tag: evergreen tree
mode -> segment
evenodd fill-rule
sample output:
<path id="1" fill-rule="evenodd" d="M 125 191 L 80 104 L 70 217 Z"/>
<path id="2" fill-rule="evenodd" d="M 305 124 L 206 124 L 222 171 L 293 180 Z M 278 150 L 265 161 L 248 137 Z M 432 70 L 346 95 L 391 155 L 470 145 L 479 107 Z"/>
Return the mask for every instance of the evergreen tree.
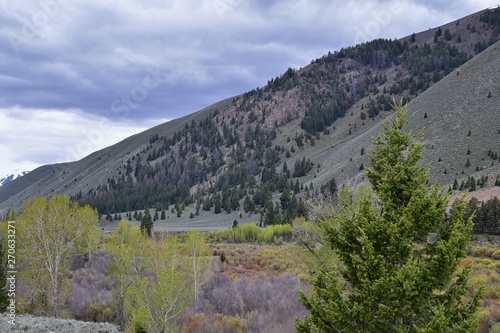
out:
<path id="1" fill-rule="evenodd" d="M 479 300 L 478 293 L 470 299 L 468 285 L 468 269 L 458 269 L 461 259 L 465 256 L 472 228 L 472 220 L 464 221 L 463 216 L 464 202 L 457 204 L 451 216 L 446 220 L 447 197 L 434 185 L 429 188 L 425 186 L 429 176 L 429 168 L 419 163 L 424 146 L 420 132 L 414 141 L 412 133 L 402 132 L 406 121 L 406 111 L 400 106 L 396 106 L 396 117 L 383 122 L 381 135 L 374 139 L 374 147 L 370 154 L 371 167 L 365 171 L 374 192 L 361 193 L 357 199 L 352 199 L 348 189 L 343 189 L 334 217 L 321 223 L 326 243 L 336 252 L 339 262 L 323 265 L 317 274 L 310 297 L 301 292 L 300 300 L 310 312 L 310 317 L 296 321 L 297 332 L 477 332 L 478 326 L 476 314 Z"/>
<path id="2" fill-rule="evenodd" d="M 153 222 L 149 209 L 147 208 L 141 220 L 140 228 L 143 233 L 148 236 L 151 237 L 153 225 Z"/>
<path id="3" fill-rule="evenodd" d="M 475 191 L 476 189 L 476 181 L 474 177 L 475 176 L 470 176 L 469 179 L 468 184 L 469 182 L 469 190 L 471 191 Z"/>
<path id="4" fill-rule="evenodd" d="M 214 204 L 214 214 L 218 214 L 221 213 L 222 210 L 221 203 L 220 195 L 219 194 L 215 194 L 213 198 Z"/>
<path id="5" fill-rule="evenodd" d="M 282 210 L 285 211 L 289 208 L 290 204 L 290 196 L 288 191 L 283 191 L 282 195 L 280 197 L 280 202 Z"/>
<path id="6" fill-rule="evenodd" d="M 267 208 L 265 216 L 265 226 L 274 225 L 276 222 L 276 213 L 277 213 L 271 200 L 267 205 Z"/>

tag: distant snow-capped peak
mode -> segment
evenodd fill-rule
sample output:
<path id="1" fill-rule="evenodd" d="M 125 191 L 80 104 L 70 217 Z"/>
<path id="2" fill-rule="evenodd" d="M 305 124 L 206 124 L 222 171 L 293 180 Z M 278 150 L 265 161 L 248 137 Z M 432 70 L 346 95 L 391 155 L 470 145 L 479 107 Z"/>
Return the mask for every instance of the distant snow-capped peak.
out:
<path id="1" fill-rule="evenodd" d="M 14 172 L 3 176 L 0 176 L 0 186 L 1 186 L 28 173 L 28 171 L 15 170 Z"/>

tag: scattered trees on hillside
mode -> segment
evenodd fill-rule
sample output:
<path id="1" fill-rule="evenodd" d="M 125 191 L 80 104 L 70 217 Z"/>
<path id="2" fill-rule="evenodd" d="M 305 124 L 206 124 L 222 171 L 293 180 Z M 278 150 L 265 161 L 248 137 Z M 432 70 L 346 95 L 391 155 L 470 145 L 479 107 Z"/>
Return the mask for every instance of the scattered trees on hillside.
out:
<path id="1" fill-rule="evenodd" d="M 372 94 L 359 116 L 374 118 L 381 112 L 390 109 L 390 95 L 397 95 L 409 100 L 423 91 L 469 59 L 469 55 L 461 51 L 449 41 L 451 32 L 445 29 L 443 38 L 440 30 L 437 42 L 418 45 L 406 41 L 377 39 L 354 47 L 344 48 L 315 61 L 307 70 L 297 72 L 290 68 L 281 76 L 270 81 L 266 87 L 255 89 L 233 100 L 233 106 L 239 110 L 233 116 L 215 109 L 203 119 L 192 120 L 170 135 L 153 134 L 142 150 L 133 155 L 103 183 L 85 193 L 80 192 L 72 198 L 93 205 L 102 214 L 108 214 L 110 221 L 116 212 L 130 211 L 158 205 L 186 207 L 199 199 L 203 200 L 227 188 L 242 190 L 255 190 L 263 182 L 271 192 L 282 191 L 273 184 L 279 184 L 281 174 L 277 171 L 283 156 L 289 158 L 296 148 L 316 144 L 321 132 L 326 135 L 335 129 L 334 121 L 345 116 L 346 111 L 358 101 Z M 291 87 L 296 87 L 299 101 L 298 106 L 281 112 L 283 117 L 272 125 L 265 118 L 275 111 L 272 93 L 281 90 L 286 95 Z M 276 126 L 298 117 L 302 111 L 304 116 L 300 121 L 301 131 L 295 135 L 295 147 L 288 141 L 284 147 L 273 146 L 277 133 Z M 216 213 L 237 209 L 238 203 L 235 196 L 231 200 L 216 205 Z M 394 65 L 399 68 L 397 77 L 389 83 L 386 70 Z M 493 11 L 482 18 L 498 30 L 496 15 Z M 354 69 L 360 74 L 354 78 L 350 75 L 342 75 Z M 267 202 L 262 205 L 256 204 L 256 210 L 266 209 Z M 303 175 L 308 174 L 302 169 L 297 174 Z M 350 129 L 351 135 L 356 130 Z M 239 199 L 245 198 L 246 192 Z"/>
<path id="2" fill-rule="evenodd" d="M 464 202 L 457 204 L 452 215 L 446 218 L 447 199 L 434 184 L 429 188 L 425 186 L 429 173 L 428 168 L 419 163 L 424 145 L 420 141 L 421 135 L 417 133 L 416 140 L 402 129 L 406 122 L 406 111 L 400 106 L 396 106 L 396 116 L 383 123 L 382 132 L 374 141 L 374 147 L 370 154 L 371 167 L 365 171 L 374 191 L 363 192 L 354 200 L 349 190 L 344 188 L 339 195 L 337 210 L 332 219 L 323 219 L 321 226 L 326 236 L 326 243 L 333 248 L 339 260 L 338 264 L 323 266 L 317 274 L 310 297 L 301 292 L 300 300 L 311 313 L 304 321 L 296 320 L 297 332 L 473 332 L 477 331 L 476 313 L 479 299 L 477 294 L 470 296 L 467 284 L 468 270 L 457 269 L 460 261 L 465 255 L 472 228 L 472 221 L 463 219 Z"/>

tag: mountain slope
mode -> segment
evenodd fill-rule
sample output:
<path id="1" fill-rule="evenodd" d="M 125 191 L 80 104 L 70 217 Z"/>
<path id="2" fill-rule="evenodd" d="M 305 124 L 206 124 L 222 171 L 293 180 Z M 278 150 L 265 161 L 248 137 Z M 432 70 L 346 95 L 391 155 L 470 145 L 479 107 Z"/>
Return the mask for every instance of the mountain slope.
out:
<path id="1" fill-rule="evenodd" d="M 189 121 L 201 119 L 211 112 L 220 107 L 224 107 L 231 99 L 227 99 L 194 113 L 157 126 L 128 138 L 116 144 L 98 151 L 76 162 L 64 163 L 42 166 L 32 171 L 22 178 L 3 186 L 0 192 L 0 215 L 5 214 L 5 210 L 13 207 L 19 208 L 23 201 L 30 197 L 37 196 L 49 196 L 54 193 L 58 193 L 71 196 L 80 191 L 84 191 L 97 187 L 115 174 L 127 159 L 143 149 L 154 134 L 161 133 L 166 136 L 170 136 L 181 128 Z"/>
<path id="2" fill-rule="evenodd" d="M 452 186 L 455 178 L 459 182 L 474 174 L 478 178 L 484 175 L 489 175 L 489 186 L 493 185 L 496 175 L 500 173 L 500 160 L 488 157 L 488 151 L 500 152 L 500 111 L 498 107 L 500 100 L 500 84 L 497 79 L 500 74 L 500 44 L 496 43 L 492 46 L 450 74 L 413 100 L 408 103 L 408 127 L 416 131 L 423 130 L 424 138 L 427 143 L 424 153 L 426 163 L 430 163 L 432 180 L 446 186 Z M 331 170 L 321 177 L 335 176 L 341 182 L 363 181 L 363 173 L 359 171 L 359 165 L 368 163 L 368 157 L 359 154 L 361 147 L 368 151 L 372 145 L 371 138 L 376 136 L 381 129 L 378 124 L 367 131 L 344 143 L 316 153 L 311 159 L 329 165 Z M 317 182 L 320 183 L 324 180 L 318 177 Z M 470 166 L 465 167 L 469 158 Z"/>
<path id="3" fill-rule="evenodd" d="M 262 216 L 262 222 L 271 223 L 303 214 L 301 203 L 335 176 L 338 184 L 351 184 L 363 181 L 362 164 L 366 166 L 370 140 L 378 131 L 378 118 L 388 116 L 392 98 L 409 101 L 411 127 L 418 128 L 426 126 L 425 137 L 430 143 L 425 155 L 432 164 L 432 177 L 444 185 L 476 172 L 489 173 L 493 176 L 496 168 L 478 164 L 487 158 L 483 148 L 500 151 L 483 126 L 492 126 L 499 86 L 483 78 L 498 74 L 490 64 L 496 62 L 481 59 L 497 51 L 496 46 L 474 56 L 498 38 L 499 11 L 482 11 L 440 27 L 394 41 L 377 40 L 329 54 L 298 70 L 290 69 L 281 76 L 268 81 L 266 86 L 220 102 L 193 114 L 158 126 L 91 155 L 77 162 L 42 167 L 0 189 L 0 214 L 10 207 L 19 207 L 29 196 L 57 193 L 70 195 L 81 202 L 93 204 L 102 214 L 132 211 L 149 207 L 173 210 L 183 217 L 183 210 L 190 206 L 194 221 L 201 210 L 213 213 L 220 211 L 253 213 Z M 470 143 L 469 168 L 465 168 L 464 155 L 459 148 Z M 474 114 L 460 111 L 468 102 L 473 110 L 483 110 Z M 472 134 L 464 139 L 459 129 L 469 128 Z M 480 98 L 487 90 L 486 99 Z M 465 63 L 464 68 L 455 69 Z M 467 83 L 474 82 L 474 88 Z"/>

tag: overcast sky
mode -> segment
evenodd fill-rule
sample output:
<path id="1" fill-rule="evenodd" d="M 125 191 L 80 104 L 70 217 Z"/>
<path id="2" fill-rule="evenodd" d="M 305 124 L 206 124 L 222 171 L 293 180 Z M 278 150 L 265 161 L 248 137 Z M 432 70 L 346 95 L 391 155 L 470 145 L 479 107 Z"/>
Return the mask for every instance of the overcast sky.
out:
<path id="1" fill-rule="evenodd" d="M 196 111 L 217 101 L 265 85 L 267 80 L 283 73 L 288 67 L 300 68 L 328 52 L 380 37 L 394 39 L 440 25 L 496 4 L 496 1 L 460 0 L 451 2 L 447 0 L 345 1 L 300 0 L 296 1 L 264 0 L 247 1 L 237 0 L 0 0 L 0 176 L 16 169 L 31 170 L 40 165 L 80 159 L 90 153 L 157 124 Z"/>

